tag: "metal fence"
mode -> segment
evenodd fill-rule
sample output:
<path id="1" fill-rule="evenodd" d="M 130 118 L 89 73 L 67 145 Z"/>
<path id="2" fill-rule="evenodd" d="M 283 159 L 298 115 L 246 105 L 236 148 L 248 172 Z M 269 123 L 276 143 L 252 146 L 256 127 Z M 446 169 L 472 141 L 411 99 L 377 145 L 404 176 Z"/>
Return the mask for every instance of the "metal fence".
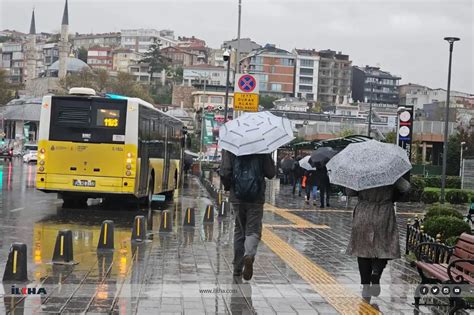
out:
<path id="1" fill-rule="evenodd" d="M 474 159 L 464 159 L 463 162 L 462 176 L 461 181 L 461 185 L 462 189 L 469 189 L 474 190 Z"/>

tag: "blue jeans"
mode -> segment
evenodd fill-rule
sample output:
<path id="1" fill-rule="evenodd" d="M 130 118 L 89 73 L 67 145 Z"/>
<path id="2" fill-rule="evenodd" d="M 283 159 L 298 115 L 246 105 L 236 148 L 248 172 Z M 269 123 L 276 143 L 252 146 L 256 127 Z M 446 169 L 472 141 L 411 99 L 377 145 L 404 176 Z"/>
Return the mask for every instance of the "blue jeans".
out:
<path id="1" fill-rule="evenodd" d="M 317 186 L 315 185 L 311 187 L 312 186 L 307 185 L 306 188 L 306 200 L 310 201 L 310 194 L 312 195 L 314 202 L 317 198 Z"/>
<path id="2" fill-rule="evenodd" d="M 295 192 L 296 186 L 298 189 L 298 193 L 301 194 L 302 190 L 301 184 L 302 178 L 296 178 L 293 183 L 293 194 L 295 194 Z"/>

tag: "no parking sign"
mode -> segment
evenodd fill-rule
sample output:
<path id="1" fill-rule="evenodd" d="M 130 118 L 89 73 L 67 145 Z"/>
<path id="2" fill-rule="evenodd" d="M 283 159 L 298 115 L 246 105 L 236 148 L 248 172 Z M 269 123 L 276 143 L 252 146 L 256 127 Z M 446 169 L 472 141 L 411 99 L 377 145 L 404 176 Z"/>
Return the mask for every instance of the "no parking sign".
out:
<path id="1" fill-rule="evenodd" d="M 237 74 L 234 86 L 234 110 L 246 111 L 250 111 L 254 112 L 258 111 L 259 98 L 258 94 L 259 88 L 257 77 L 249 74 Z"/>

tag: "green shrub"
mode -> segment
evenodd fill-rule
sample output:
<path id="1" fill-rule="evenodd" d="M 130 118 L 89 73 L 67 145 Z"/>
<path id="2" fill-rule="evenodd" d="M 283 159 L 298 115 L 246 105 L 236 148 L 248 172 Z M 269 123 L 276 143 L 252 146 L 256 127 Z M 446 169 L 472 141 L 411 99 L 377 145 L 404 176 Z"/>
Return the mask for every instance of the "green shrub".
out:
<path id="1" fill-rule="evenodd" d="M 469 196 L 467 192 L 462 190 L 451 190 L 453 191 L 448 191 L 446 194 L 446 199 L 449 203 L 454 204 L 463 204 L 468 202 L 469 198 Z"/>
<path id="2" fill-rule="evenodd" d="M 421 201 L 421 197 L 425 187 L 425 183 L 423 179 L 424 178 L 412 176 L 411 180 L 410 197 L 410 201 L 415 202 L 419 202 Z"/>
<path id="3" fill-rule="evenodd" d="M 421 199 L 423 203 L 428 204 L 432 204 L 436 202 L 439 202 L 440 195 L 439 192 L 433 191 L 424 191 L 421 196 Z"/>
<path id="4" fill-rule="evenodd" d="M 459 218 L 452 216 L 437 216 L 425 220 L 423 224 L 424 226 L 424 231 L 431 236 L 435 237 L 440 233 L 442 237 L 442 241 L 450 239 L 452 237 L 456 237 L 460 235 L 465 232 L 470 234 L 471 230 L 470 225 L 466 222 Z"/>
<path id="5" fill-rule="evenodd" d="M 443 242 L 447 245 L 450 246 L 454 246 L 456 244 L 457 238 L 459 236 L 453 236 L 448 238 Z"/>
<path id="6" fill-rule="evenodd" d="M 461 187 L 461 181 L 460 177 L 456 176 L 447 176 L 446 181 L 446 188 L 455 189 L 460 189 Z M 440 188 L 441 186 L 441 176 L 430 176 L 428 177 L 424 177 L 425 187 L 431 187 Z"/>
<path id="7" fill-rule="evenodd" d="M 448 205 L 437 204 L 430 207 L 429 207 L 427 212 L 425 215 L 425 219 L 428 219 L 433 217 L 446 216 L 452 216 L 461 219 L 463 219 L 463 215 L 451 206 L 449 205 Z"/>

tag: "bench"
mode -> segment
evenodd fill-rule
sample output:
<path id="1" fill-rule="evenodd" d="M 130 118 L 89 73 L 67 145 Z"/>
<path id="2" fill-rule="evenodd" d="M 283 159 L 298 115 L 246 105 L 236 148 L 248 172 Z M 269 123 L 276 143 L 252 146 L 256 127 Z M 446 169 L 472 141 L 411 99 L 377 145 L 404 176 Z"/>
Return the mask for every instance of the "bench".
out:
<path id="1" fill-rule="evenodd" d="M 474 285 L 474 236 L 464 233 L 457 239 L 454 247 L 449 247 L 443 244 L 426 242 L 418 244 L 415 250 L 415 254 L 417 259 L 416 266 L 421 278 L 421 282 L 418 286 L 415 293 L 415 306 L 418 308 L 420 300 L 420 288 L 423 284 Z M 474 306 L 465 301 L 462 297 L 451 294 L 449 298 L 451 308 L 448 314 L 455 314 L 456 311 L 462 309 L 473 308 Z"/>

